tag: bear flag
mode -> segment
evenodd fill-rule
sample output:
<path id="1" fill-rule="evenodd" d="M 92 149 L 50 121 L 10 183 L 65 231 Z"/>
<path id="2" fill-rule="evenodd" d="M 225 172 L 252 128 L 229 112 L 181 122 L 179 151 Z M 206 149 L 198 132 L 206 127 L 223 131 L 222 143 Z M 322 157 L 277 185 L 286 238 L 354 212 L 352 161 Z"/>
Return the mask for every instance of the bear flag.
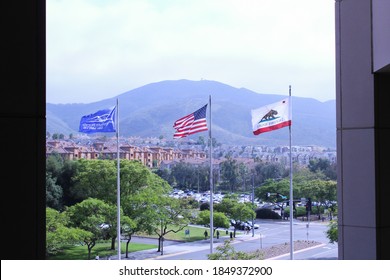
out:
<path id="1" fill-rule="evenodd" d="M 291 120 L 290 97 L 287 98 L 275 103 L 267 105 L 251 111 L 252 115 L 252 126 L 254 135 L 258 135 L 262 133 L 267 132 L 285 127 L 291 125 Z"/>

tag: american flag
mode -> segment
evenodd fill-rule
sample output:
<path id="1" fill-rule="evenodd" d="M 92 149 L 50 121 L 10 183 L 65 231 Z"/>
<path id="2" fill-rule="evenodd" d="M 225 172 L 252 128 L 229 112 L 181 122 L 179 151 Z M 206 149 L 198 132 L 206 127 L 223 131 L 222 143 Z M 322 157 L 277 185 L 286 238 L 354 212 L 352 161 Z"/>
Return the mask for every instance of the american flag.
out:
<path id="1" fill-rule="evenodd" d="M 207 125 L 206 119 L 206 115 L 207 103 L 206 105 L 194 112 L 177 120 L 172 127 L 177 130 L 176 131 L 173 136 L 174 140 L 176 138 L 182 138 L 192 134 L 208 130 Z"/>

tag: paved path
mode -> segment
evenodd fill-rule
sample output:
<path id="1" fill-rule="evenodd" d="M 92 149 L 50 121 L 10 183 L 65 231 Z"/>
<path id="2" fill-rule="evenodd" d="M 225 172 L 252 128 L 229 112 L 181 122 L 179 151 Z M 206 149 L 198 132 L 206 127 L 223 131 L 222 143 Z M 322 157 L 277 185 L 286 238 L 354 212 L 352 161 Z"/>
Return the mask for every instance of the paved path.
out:
<path id="1" fill-rule="evenodd" d="M 191 242 L 165 241 L 163 249 L 163 256 L 160 251 L 158 253 L 156 248 L 129 253 L 128 259 L 125 258 L 125 254 L 122 254 L 121 260 L 137 260 L 154 259 L 158 259 L 168 255 L 172 256 L 173 255 L 189 252 L 201 251 L 203 250 L 210 249 L 210 239 L 206 240 L 203 240 Z M 251 236 L 251 234 L 246 235 L 242 234 L 236 236 L 232 243 L 237 243 L 257 238 Z M 223 244 L 225 240 L 231 238 L 224 236 L 218 239 L 214 237 L 214 250 L 218 246 Z M 138 240 L 143 243 L 148 243 L 152 241 L 157 244 L 157 240 L 149 238 L 143 238 Z M 118 259 L 117 255 L 110 258 L 113 260 Z M 135 239 L 130 242 L 136 241 Z"/>
<path id="2" fill-rule="evenodd" d="M 157 252 L 157 248 L 146 250 L 129 253 L 128 258 L 125 258 L 125 254 L 122 254 L 121 259 L 124 260 L 137 260 L 158 259 L 162 259 L 168 256 L 172 257 L 191 252 L 205 251 L 210 249 L 210 239 L 206 239 L 208 240 L 203 240 L 191 242 L 187 242 L 167 240 L 164 243 L 163 251 L 163 255 L 161 255 L 161 252 Z M 252 237 L 251 231 L 249 234 L 239 234 L 233 239 L 232 244 L 236 244 L 242 242 L 248 241 L 259 240 L 258 236 Z M 133 237 L 131 242 L 136 243 L 157 244 L 157 239 L 153 238 Z M 218 239 L 214 236 L 214 252 L 216 252 L 216 247 L 223 244 L 226 239 L 231 239 L 227 236 L 222 236 Z M 305 223 L 294 219 L 294 224 L 305 224 Z M 285 224 L 287 221 L 274 221 L 276 225 L 276 223 L 281 223 Z M 111 260 L 118 259 L 117 255 L 111 257 Z M 272 223 L 272 221 L 266 221 Z"/>

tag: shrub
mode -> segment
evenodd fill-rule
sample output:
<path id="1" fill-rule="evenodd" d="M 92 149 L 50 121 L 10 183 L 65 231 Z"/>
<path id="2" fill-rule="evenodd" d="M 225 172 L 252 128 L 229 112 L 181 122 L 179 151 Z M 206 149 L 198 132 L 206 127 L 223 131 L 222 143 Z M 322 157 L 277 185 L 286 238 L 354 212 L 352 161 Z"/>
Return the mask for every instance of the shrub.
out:
<path id="1" fill-rule="evenodd" d="M 270 209 L 262 208 L 256 210 L 256 218 L 261 219 L 282 219 L 282 218 L 279 214 L 275 212 Z"/>
<path id="2" fill-rule="evenodd" d="M 296 210 L 294 214 L 294 217 L 299 217 L 306 216 L 306 208 L 304 207 L 296 207 Z M 289 217 L 290 212 L 289 211 L 289 207 L 287 207 L 284 209 L 285 217 Z"/>
<path id="3" fill-rule="evenodd" d="M 328 230 L 326 232 L 327 238 L 329 239 L 330 243 L 337 243 L 338 241 L 338 225 L 337 220 L 331 220 L 328 226 Z"/>
<path id="4" fill-rule="evenodd" d="M 200 211 L 206 210 L 210 210 L 210 204 L 207 202 L 205 202 L 201 204 L 200 207 Z"/>
<path id="5" fill-rule="evenodd" d="M 216 253 L 208 254 L 208 259 L 211 260 L 263 260 L 264 258 L 264 254 L 258 250 L 249 253 L 240 251 L 236 251 L 234 247 L 231 245 L 231 241 L 229 240 L 225 240 L 223 245 L 221 245 L 216 248 L 217 252 Z"/>

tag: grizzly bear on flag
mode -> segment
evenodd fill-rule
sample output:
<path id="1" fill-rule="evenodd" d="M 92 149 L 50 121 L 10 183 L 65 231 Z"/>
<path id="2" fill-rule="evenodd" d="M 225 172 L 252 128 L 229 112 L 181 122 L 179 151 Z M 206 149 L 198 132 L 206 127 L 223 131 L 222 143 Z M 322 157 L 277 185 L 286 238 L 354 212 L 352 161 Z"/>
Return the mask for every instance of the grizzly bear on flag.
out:
<path id="1" fill-rule="evenodd" d="M 260 121 L 260 122 L 268 120 L 275 119 L 277 114 L 279 113 L 275 110 L 272 110 L 272 109 L 265 115 L 264 115 Z"/>

